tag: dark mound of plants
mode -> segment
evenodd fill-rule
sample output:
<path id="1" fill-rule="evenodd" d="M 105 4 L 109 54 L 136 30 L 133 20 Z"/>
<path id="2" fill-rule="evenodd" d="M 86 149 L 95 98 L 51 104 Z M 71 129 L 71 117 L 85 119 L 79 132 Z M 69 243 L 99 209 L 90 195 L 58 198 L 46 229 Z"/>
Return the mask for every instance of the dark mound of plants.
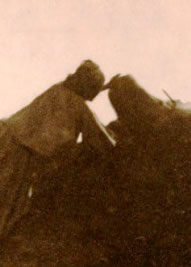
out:
<path id="1" fill-rule="evenodd" d="M 157 120 L 153 121 L 152 125 L 141 121 L 139 128 L 131 130 L 127 120 L 112 122 L 108 127 L 113 130 L 118 137 L 119 142 L 116 148 L 101 157 L 85 147 L 79 147 L 79 156 L 63 166 L 54 176 L 44 176 L 41 185 L 41 190 L 34 200 L 31 212 L 18 223 L 1 246 L 0 265 L 4 267 L 12 266 L 17 267 L 27 266 L 35 267 L 52 266 L 107 267 L 152 267 L 183 267 L 191 266 L 191 116 L 178 110 L 168 110 L 164 108 Z"/>

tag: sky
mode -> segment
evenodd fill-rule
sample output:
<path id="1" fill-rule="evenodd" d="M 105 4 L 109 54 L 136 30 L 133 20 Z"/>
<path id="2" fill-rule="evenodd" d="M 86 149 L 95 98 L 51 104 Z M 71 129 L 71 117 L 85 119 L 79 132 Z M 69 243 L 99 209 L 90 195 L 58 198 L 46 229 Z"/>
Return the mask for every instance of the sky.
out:
<path id="1" fill-rule="evenodd" d="M 191 0 L 185 0 L 76 0 L 0 0 L 0 75 L 1 79 L 0 96 L 1 103 L 0 108 L 0 118 L 7 117 L 31 102 L 36 97 L 53 84 L 65 79 L 68 74 L 73 72 L 84 59 L 92 59 L 100 66 L 104 73 L 107 81 L 114 75 L 118 73 L 125 74 L 130 74 L 151 94 L 162 99 L 167 99 L 162 90 L 163 88 L 175 99 L 179 99 L 183 101 L 191 101 L 191 15 Z M 110 105 L 105 92 L 95 100 L 91 107 L 105 124 L 116 115 Z"/>

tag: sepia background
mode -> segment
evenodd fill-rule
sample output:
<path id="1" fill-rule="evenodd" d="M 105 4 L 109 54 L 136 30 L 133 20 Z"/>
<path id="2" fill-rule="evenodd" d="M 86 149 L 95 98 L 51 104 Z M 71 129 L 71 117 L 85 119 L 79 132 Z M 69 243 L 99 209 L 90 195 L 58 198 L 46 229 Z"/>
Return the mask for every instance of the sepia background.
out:
<path id="1" fill-rule="evenodd" d="M 167 99 L 162 90 L 164 88 L 175 99 L 180 99 L 185 102 L 191 100 L 191 36 L 190 32 L 191 24 L 191 0 L 185 0 L 90 0 L 10 0 L 0 0 L 0 73 L 1 79 L 0 98 L 1 102 L 0 109 L 1 118 L 7 117 L 29 103 L 37 96 L 53 84 L 64 79 L 68 73 L 72 73 L 84 59 L 91 59 L 96 61 L 104 72 L 107 80 L 117 73 L 132 74 L 139 83 L 151 94 L 162 99 Z M 110 105 L 105 92 L 94 101 L 90 108 L 96 111 L 101 120 L 106 123 L 116 116 Z"/>

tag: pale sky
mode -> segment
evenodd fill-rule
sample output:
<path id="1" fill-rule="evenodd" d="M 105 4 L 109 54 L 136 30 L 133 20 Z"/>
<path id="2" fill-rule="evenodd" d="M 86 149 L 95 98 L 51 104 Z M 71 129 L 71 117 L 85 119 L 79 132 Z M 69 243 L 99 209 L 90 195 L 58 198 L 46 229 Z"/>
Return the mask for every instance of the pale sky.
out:
<path id="1" fill-rule="evenodd" d="M 38 95 L 55 83 L 64 79 L 68 73 L 73 72 L 84 59 L 91 59 L 97 62 L 105 74 L 107 81 L 113 75 L 118 73 L 127 74 L 132 74 L 137 81 L 152 95 L 165 99 L 162 89 L 166 89 L 173 98 L 191 102 L 191 4 L 191 0 L 57 0 L 0 0 L 0 73 L 1 80 L 0 97 L 1 101 L 0 110 L 0 118 L 7 117 L 29 103 Z M 102 121 L 106 122 L 113 116 L 109 104 L 105 102 L 106 97 L 99 97 L 93 105 Z"/>

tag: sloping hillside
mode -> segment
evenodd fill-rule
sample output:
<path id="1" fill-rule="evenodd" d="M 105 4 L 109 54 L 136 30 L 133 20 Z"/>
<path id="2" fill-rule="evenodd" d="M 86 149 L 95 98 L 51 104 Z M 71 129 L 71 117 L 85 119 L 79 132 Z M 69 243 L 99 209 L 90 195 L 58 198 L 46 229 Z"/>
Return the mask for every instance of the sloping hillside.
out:
<path id="1" fill-rule="evenodd" d="M 82 267 L 139 267 L 186 267 L 191 266 L 191 136 L 191 116 L 177 110 L 166 110 L 151 127 L 140 121 L 140 129 L 134 133 L 129 131 L 128 119 L 122 122 L 114 122 L 109 126 L 119 138 L 119 144 L 111 154 L 107 153 L 101 157 L 83 147 L 79 147 L 79 158 L 70 160 L 54 177 L 45 176 L 41 184 L 41 191 L 35 199 L 31 211 L 13 230 L 1 246 L 0 265 L 4 267 L 12 266 L 17 267 L 40 267 L 48 266 L 69 267 L 73 266 Z"/>

